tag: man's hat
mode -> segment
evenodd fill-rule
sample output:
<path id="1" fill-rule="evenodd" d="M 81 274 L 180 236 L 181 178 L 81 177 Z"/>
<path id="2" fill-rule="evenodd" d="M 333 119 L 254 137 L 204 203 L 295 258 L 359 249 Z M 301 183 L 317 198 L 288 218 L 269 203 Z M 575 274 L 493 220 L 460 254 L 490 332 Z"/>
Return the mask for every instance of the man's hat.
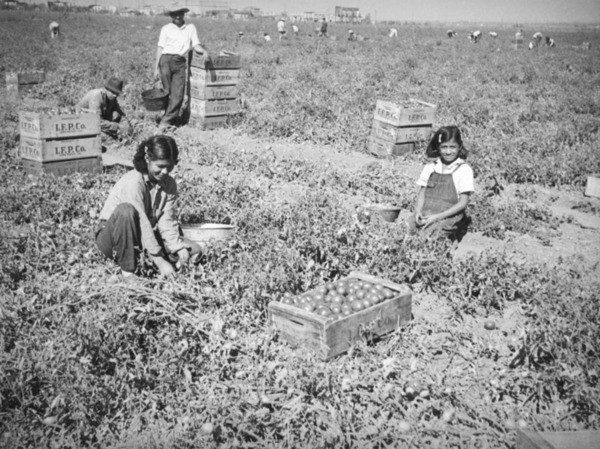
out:
<path id="1" fill-rule="evenodd" d="M 167 13 L 170 15 L 181 12 L 186 13 L 190 11 L 189 9 L 185 7 L 181 7 L 176 5 L 173 5 L 167 8 Z"/>
<path id="2" fill-rule="evenodd" d="M 122 93 L 123 85 L 123 81 L 120 79 L 113 76 L 106 83 L 104 87 L 108 90 L 117 95 L 119 95 Z"/>

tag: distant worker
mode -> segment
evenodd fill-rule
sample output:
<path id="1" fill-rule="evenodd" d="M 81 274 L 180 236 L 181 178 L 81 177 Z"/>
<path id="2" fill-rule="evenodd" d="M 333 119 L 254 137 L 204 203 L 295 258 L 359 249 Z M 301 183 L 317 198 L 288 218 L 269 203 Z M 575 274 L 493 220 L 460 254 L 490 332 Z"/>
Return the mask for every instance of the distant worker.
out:
<path id="1" fill-rule="evenodd" d="M 284 36 L 286 34 L 285 27 L 285 19 L 281 18 L 278 22 L 277 24 L 277 28 L 279 35 L 279 40 L 281 40 Z"/>
<path id="2" fill-rule="evenodd" d="M 244 38 L 244 34 L 241 30 L 239 33 L 238 31 L 238 39 L 240 40 Z"/>
<path id="3" fill-rule="evenodd" d="M 583 41 L 581 45 L 581 48 L 585 50 L 591 50 L 591 42 L 587 41 Z"/>
<path id="4" fill-rule="evenodd" d="M 389 30 L 388 37 L 392 38 L 394 37 L 398 37 L 398 30 L 395 28 L 390 28 Z"/>
<path id="5" fill-rule="evenodd" d="M 518 48 L 519 45 L 523 44 L 523 34 L 521 29 L 520 31 L 516 32 L 515 35 L 515 46 Z"/>
<path id="6" fill-rule="evenodd" d="M 109 138 L 114 139 L 118 139 L 121 135 L 129 130 L 130 125 L 116 98 L 122 93 L 123 85 L 124 84 L 122 80 L 113 76 L 105 84 L 103 88 L 92 89 L 85 94 L 81 100 L 77 103 L 76 108 L 85 109 L 100 115 L 101 121 L 101 126 L 102 140 L 105 141 Z"/>
<path id="7" fill-rule="evenodd" d="M 528 45 L 529 50 L 531 50 L 537 47 L 535 46 L 537 45 L 533 44 L 535 43 L 530 41 Z"/>
<path id="8" fill-rule="evenodd" d="M 51 39 L 53 39 L 59 36 L 60 32 L 59 24 L 55 21 L 52 21 L 49 25 L 50 35 Z"/>
<path id="9" fill-rule="evenodd" d="M 482 35 L 481 31 L 477 30 L 471 33 L 470 32 L 469 39 L 470 39 L 472 43 L 478 43 L 482 36 Z"/>
<path id="10" fill-rule="evenodd" d="M 295 24 L 293 24 L 292 27 L 293 32 L 295 36 L 297 36 L 299 32 L 299 29 L 297 25 Z"/>
<path id="11" fill-rule="evenodd" d="M 553 39 L 548 36 L 545 37 L 545 42 L 546 46 L 551 47 L 555 47 L 555 43 L 554 39 Z"/>
<path id="12" fill-rule="evenodd" d="M 328 26 L 325 17 L 323 17 L 319 28 L 319 36 L 323 37 L 327 37 L 327 28 Z"/>
<path id="13" fill-rule="evenodd" d="M 533 42 L 535 46 L 539 46 L 542 40 L 543 36 L 541 32 L 537 32 L 531 37 L 533 38 Z"/>
<path id="14" fill-rule="evenodd" d="M 268 33 L 264 33 L 263 37 L 266 42 L 270 42 L 271 40 L 271 38 L 269 34 Z"/>
<path id="15" fill-rule="evenodd" d="M 493 38 L 494 39 L 495 39 L 499 36 L 498 35 L 496 32 L 492 31 L 490 31 L 489 34 L 489 36 Z"/>
<path id="16" fill-rule="evenodd" d="M 353 30 L 349 29 L 351 30 L 348 30 L 348 40 L 351 41 L 356 41 L 357 39 L 357 37 Z"/>
<path id="17" fill-rule="evenodd" d="M 185 90 L 187 82 L 188 58 L 189 53 L 192 49 L 205 59 L 209 58 L 208 52 L 200 43 L 195 25 L 185 23 L 184 19 L 185 13 L 189 12 L 189 8 L 182 8 L 175 6 L 168 10 L 172 22 L 163 26 L 160 32 L 157 46 L 154 76 L 162 81 L 163 89 L 169 93 L 169 98 L 166 110 L 161 120 L 161 125 L 175 126 L 180 124 L 180 120 L 187 105 L 184 105 Z"/>
<path id="18" fill-rule="evenodd" d="M 448 38 L 452 38 L 458 34 L 454 31 L 452 30 L 447 30 L 447 32 L 446 33 Z"/>

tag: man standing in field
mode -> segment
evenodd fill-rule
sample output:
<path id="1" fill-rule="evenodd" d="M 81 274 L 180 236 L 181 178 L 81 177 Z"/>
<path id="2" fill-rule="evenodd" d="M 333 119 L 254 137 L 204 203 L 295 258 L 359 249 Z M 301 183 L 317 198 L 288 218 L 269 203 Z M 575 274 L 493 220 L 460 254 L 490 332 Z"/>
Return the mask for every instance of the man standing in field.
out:
<path id="1" fill-rule="evenodd" d="M 188 8 L 174 7 L 168 10 L 172 23 L 166 25 L 161 28 L 156 56 L 155 73 L 155 78 L 161 80 L 163 87 L 169 94 L 169 100 L 167 108 L 161 120 L 161 125 L 177 125 L 184 108 L 183 103 L 187 80 L 189 51 L 193 49 L 205 59 L 209 57 L 207 51 L 200 43 L 196 28 L 193 24 L 185 24 L 184 19 L 185 12 L 190 12 Z"/>
<path id="2" fill-rule="evenodd" d="M 323 17 L 321 23 L 319 30 L 319 36 L 323 37 L 327 37 L 327 22 L 325 17 Z"/>
<path id="3" fill-rule="evenodd" d="M 284 35 L 286 34 L 285 27 L 285 19 L 281 18 L 278 22 L 277 24 L 277 28 L 279 35 L 279 40 L 283 39 Z"/>
<path id="4" fill-rule="evenodd" d="M 130 129 L 130 125 L 116 98 L 122 93 L 123 85 L 123 81 L 115 77 L 111 77 L 105 84 L 104 88 L 93 89 L 87 92 L 81 100 L 77 103 L 76 107 L 94 112 L 100 115 L 101 121 L 101 126 L 102 140 L 105 141 L 109 138 L 114 139 L 118 139 L 122 133 L 126 133 Z"/>

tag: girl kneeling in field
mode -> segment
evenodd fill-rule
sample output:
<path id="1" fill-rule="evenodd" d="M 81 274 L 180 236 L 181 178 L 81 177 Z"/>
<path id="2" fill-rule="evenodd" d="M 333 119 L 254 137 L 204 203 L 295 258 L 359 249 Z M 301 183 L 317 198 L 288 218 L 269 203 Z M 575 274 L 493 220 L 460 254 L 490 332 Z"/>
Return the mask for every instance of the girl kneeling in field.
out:
<path id="1" fill-rule="evenodd" d="M 417 196 L 414 215 L 410 217 L 407 224 L 411 233 L 419 229 L 427 230 L 428 235 L 439 234 L 455 239 L 460 239 L 466 230 L 467 223 L 464 214 L 471 194 L 474 190 L 473 173 L 471 168 L 465 161 L 467 157 L 467 152 L 463 145 L 460 130 L 455 126 L 447 126 L 439 129 L 434 135 L 427 148 L 426 154 L 429 158 L 437 158 L 425 166 L 417 182 L 419 189 Z"/>
<path id="2" fill-rule="evenodd" d="M 195 243 L 183 238 L 176 218 L 175 203 L 177 196 L 177 186 L 175 180 L 169 174 L 178 162 L 178 148 L 173 138 L 163 135 L 157 135 L 146 140 L 140 144 L 133 159 L 134 169 L 121 177 L 111 190 L 100 214 L 100 224 L 96 232 L 96 243 L 101 252 L 108 258 L 113 258 L 121 268 L 123 276 L 127 279 L 135 279 L 134 274 L 141 248 L 146 251 L 163 276 L 172 276 L 176 272 L 173 263 L 178 261 L 181 265 L 188 265 L 191 254 L 199 253 L 200 247 Z"/>

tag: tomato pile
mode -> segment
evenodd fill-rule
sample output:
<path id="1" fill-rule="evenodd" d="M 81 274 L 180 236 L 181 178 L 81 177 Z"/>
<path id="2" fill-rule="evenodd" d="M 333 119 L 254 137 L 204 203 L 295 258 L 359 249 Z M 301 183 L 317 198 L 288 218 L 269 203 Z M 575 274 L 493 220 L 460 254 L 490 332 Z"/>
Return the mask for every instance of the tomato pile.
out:
<path id="1" fill-rule="evenodd" d="M 287 291 L 280 302 L 295 306 L 309 312 L 316 313 L 317 315 L 330 317 L 336 320 L 367 308 L 396 296 L 396 291 L 379 284 L 352 278 L 346 278 L 327 284 L 298 296 L 294 296 Z"/>

